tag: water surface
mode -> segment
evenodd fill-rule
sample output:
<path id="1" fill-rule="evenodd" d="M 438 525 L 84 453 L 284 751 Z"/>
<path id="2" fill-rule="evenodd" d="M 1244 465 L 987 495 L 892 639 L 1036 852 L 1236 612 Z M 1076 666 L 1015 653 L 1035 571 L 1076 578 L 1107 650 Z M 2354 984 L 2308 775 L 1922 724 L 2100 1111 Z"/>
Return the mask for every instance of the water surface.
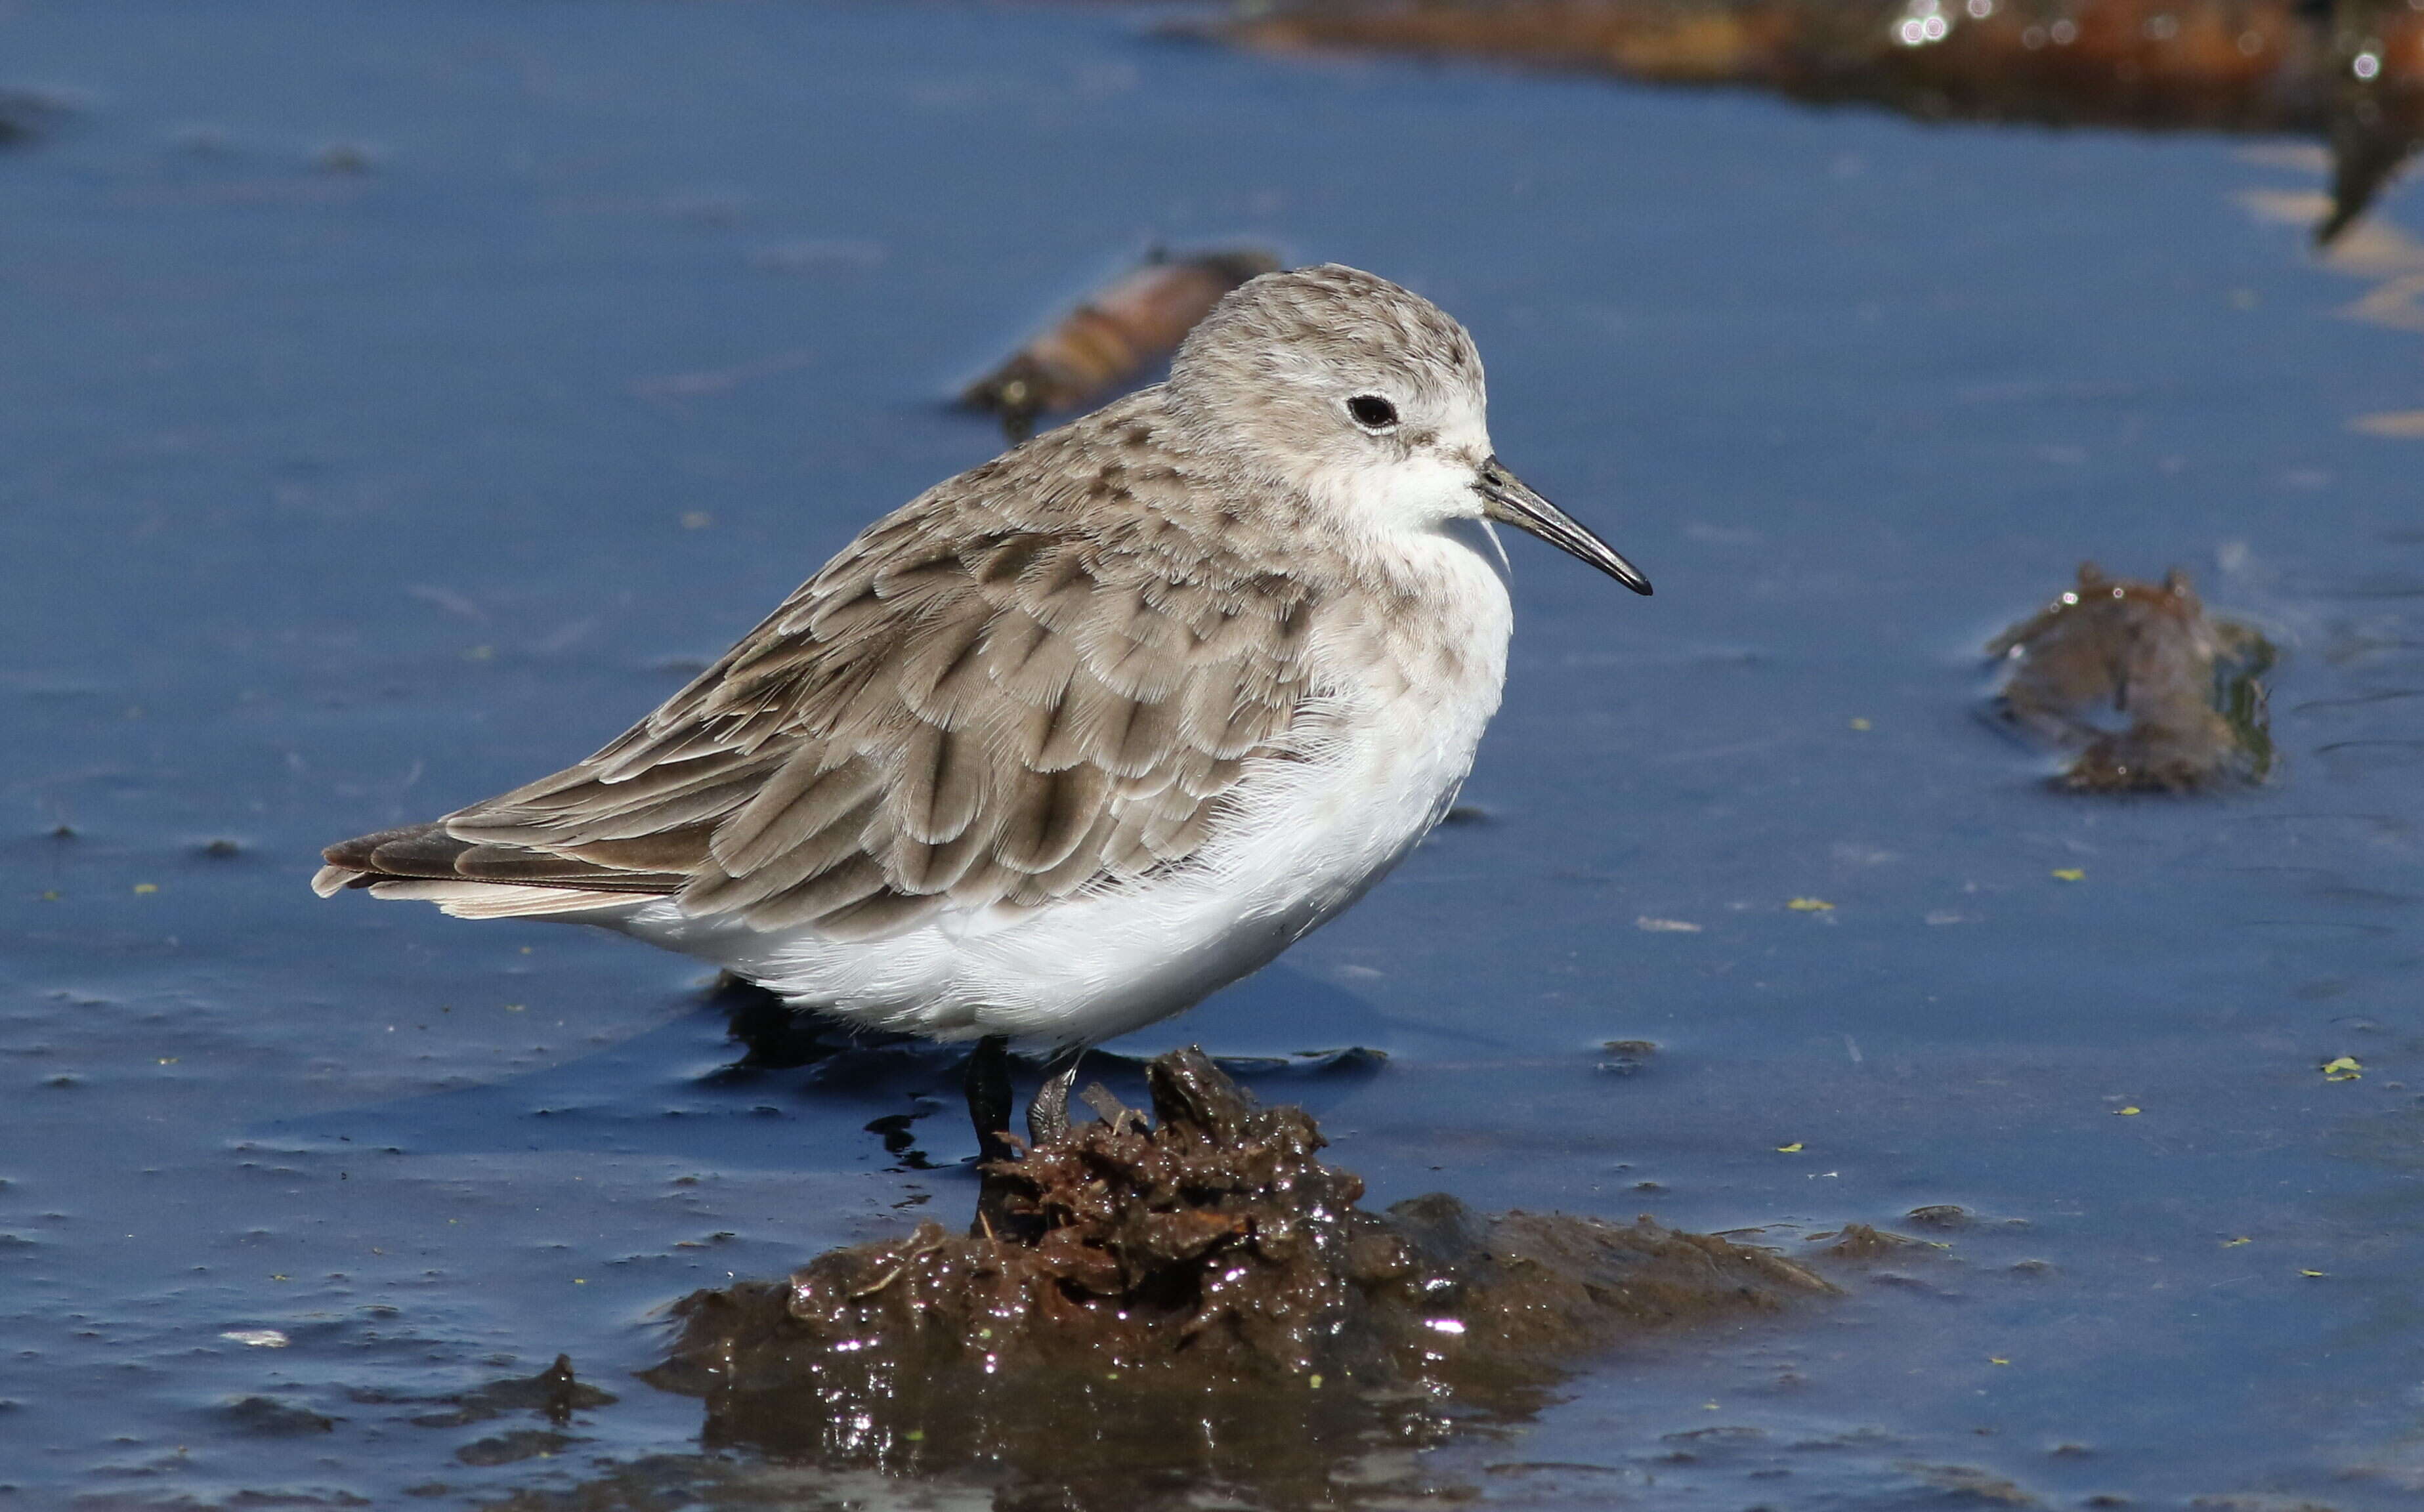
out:
<path id="1" fill-rule="evenodd" d="M 1509 692 L 1466 794 L 1484 818 L 1444 830 L 1364 903 L 1231 997 L 1120 1046 L 1276 1056 L 1363 1045 L 1388 1053 L 1379 1072 L 1268 1075 L 1266 1094 L 1307 1101 L 1381 1202 L 1443 1186 L 1476 1202 L 1803 1236 L 1953 1202 L 1976 1219 L 1812 1314 L 1613 1359 L 1523 1430 L 1433 1450 L 1424 1473 L 1498 1502 L 1846 1507 L 2271 1495 L 2386 1509 L 2424 1488 L 2424 1027 L 2417 1016 L 2424 526 L 2416 501 L 2413 197 L 2397 195 L 2336 265 L 2310 261 L 2295 220 L 2323 168 L 2294 144 L 1974 128 L 1416 62 L 1267 59 L 1155 40 L 1120 8 L 919 5 L 14 5 L 0 10 L 0 80 L 72 101 L 0 174 L 0 1505 L 464 1504 L 699 1452 L 697 1407 L 630 1378 L 660 1353 L 669 1300 L 967 1203 L 950 1058 L 884 1047 L 787 1068 L 734 1041 L 696 966 L 608 936 L 309 894 L 318 845 L 480 798 L 591 750 L 666 693 L 877 513 L 997 449 L 995 430 L 939 403 L 1056 307 L 1151 247 L 1259 242 L 1395 276 L 1467 320 L 1491 365 L 1499 453 L 1652 575 L 1650 601 L 1522 541 Z M 2237 798 L 2097 801 L 2049 791 L 2046 764 L 1980 721 L 1978 647 L 2066 583 L 2083 555 L 2134 577 L 2185 565 L 2209 603 L 2273 635 L 2279 781 Z M 443 1402 L 563 1354 L 614 1398 L 566 1423 Z M 1603 1070 L 1613 1039 L 1658 1042 L 1639 1071 Z"/>

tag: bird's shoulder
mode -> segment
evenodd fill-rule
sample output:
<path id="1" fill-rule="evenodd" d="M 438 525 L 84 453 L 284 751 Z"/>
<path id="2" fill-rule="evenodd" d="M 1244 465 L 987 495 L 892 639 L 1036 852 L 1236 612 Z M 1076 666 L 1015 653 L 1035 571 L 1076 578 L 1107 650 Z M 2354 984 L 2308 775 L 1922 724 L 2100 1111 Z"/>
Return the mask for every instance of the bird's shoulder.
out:
<path id="1" fill-rule="evenodd" d="M 839 717 L 838 692 L 853 673 L 898 672 L 881 683 L 929 714 L 949 692 L 1026 701 L 1049 697 L 1064 672 L 1054 654 L 1029 677 L 1014 676 L 1009 652 L 1053 640 L 1126 692 L 1150 698 L 1169 679 L 1299 659 L 1313 614 L 1330 596 L 1330 574 L 1287 527 L 1279 489 L 1236 485 L 1214 464 L 1167 438 L 1155 390 L 1146 391 L 939 484 L 867 528 L 729 651 L 654 715 L 651 722 L 789 714 L 818 730 L 817 706 Z M 959 660 L 982 653 L 984 676 L 937 690 Z"/>

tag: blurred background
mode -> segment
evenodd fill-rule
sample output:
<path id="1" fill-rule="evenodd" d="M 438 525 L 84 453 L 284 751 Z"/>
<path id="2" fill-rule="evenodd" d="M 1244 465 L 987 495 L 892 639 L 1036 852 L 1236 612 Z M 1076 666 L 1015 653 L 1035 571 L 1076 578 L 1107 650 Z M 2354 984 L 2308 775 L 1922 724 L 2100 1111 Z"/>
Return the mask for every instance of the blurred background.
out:
<path id="1" fill-rule="evenodd" d="M 1443 1497 L 1523 1505 L 2406 1507 L 2424 1488 L 2424 1031 L 2417 991 L 2424 726 L 2424 216 L 2399 175 L 2424 108 L 2424 19 L 2407 0 L 1294 0 L 1248 6 L 793 0 L 0 5 L 0 1507 L 1382 1504 Z M 1458 816 L 1364 903 L 1254 979 L 1114 1052 L 1204 1042 L 1269 1099 L 1304 1102 L 1382 1202 L 1422 1193 L 1721 1232 L 1804 1255 L 1853 1222 L 1913 1236 L 1818 1308 L 1627 1349 L 1522 1406 L 1403 1443 L 1309 1443 L 1286 1485 L 907 1461 L 880 1433 L 838 1459 L 787 1456 L 647 1383 L 675 1299 L 933 1216 L 958 1224 L 974 1191 L 951 1054 L 803 1035 L 677 960 L 606 935 L 311 896 L 321 844 L 470 802 L 588 753 L 679 685 L 878 513 L 1154 371 L 1209 255 L 1354 263 L 1416 288 L 1469 324 L 1489 364 L 1499 453 L 1657 581 L 1648 601 L 1519 540 L 1510 688 Z M 2038 621 L 2091 558 L 2126 589 L 2119 619 Z M 2146 636 L 2187 648 L 2151 702 L 2111 686 Z M 562 1354 L 582 1390 L 532 1384 Z"/>

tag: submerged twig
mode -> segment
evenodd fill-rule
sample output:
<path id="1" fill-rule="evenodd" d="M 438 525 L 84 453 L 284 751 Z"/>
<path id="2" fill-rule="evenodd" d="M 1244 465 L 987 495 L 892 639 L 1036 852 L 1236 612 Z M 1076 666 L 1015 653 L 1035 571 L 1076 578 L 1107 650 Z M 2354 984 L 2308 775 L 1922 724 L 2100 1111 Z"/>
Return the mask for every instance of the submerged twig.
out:
<path id="1" fill-rule="evenodd" d="M 1095 294 L 1030 341 L 1002 365 L 963 391 L 963 404 L 997 413 L 1011 440 L 1024 439 L 1041 414 L 1084 406 L 1171 353 L 1224 295 L 1255 276 L 1278 269 L 1279 261 L 1262 250 L 1247 248 L 1201 254 L 1175 260 L 1155 259 Z"/>

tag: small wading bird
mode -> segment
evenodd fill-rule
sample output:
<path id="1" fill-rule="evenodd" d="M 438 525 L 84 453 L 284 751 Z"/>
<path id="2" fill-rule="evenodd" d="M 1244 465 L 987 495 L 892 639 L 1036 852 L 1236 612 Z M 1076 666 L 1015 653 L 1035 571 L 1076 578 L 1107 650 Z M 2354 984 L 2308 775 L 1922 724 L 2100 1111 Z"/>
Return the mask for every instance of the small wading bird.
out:
<path id="1" fill-rule="evenodd" d="M 621 738 L 575 766 L 439 819 L 330 846 L 314 888 L 429 901 L 460 917 L 543 917 L 596 924 L 712 962 L 803 1008 L 871 1028 L 980 1042 L 967 1080 L 971 1113 L 989 1153 L 1007 1149 L 1009 1042 L 1046 1047 L 1060 1058 L 1028 1113 L 1031 1138 L 1058 1134 L 1083 1048 L 1181 1011 L 1258 967 L 1353 901 L 1411 850 L 1453 801 L 1501 693 L 1512 612 L 1492 520 L 1530 532 L 1647 595 L 1651 586 L 1621 556 L 1501 466 L 1486 432 L 1483 370 L 1468 332 L 1433 304 L 1370 274 L 1331 264 L 1257 278 L 1226 297 L 1182 344 L 1168 379 L 937 485 L 868 529 L 720 660 Z"/>

